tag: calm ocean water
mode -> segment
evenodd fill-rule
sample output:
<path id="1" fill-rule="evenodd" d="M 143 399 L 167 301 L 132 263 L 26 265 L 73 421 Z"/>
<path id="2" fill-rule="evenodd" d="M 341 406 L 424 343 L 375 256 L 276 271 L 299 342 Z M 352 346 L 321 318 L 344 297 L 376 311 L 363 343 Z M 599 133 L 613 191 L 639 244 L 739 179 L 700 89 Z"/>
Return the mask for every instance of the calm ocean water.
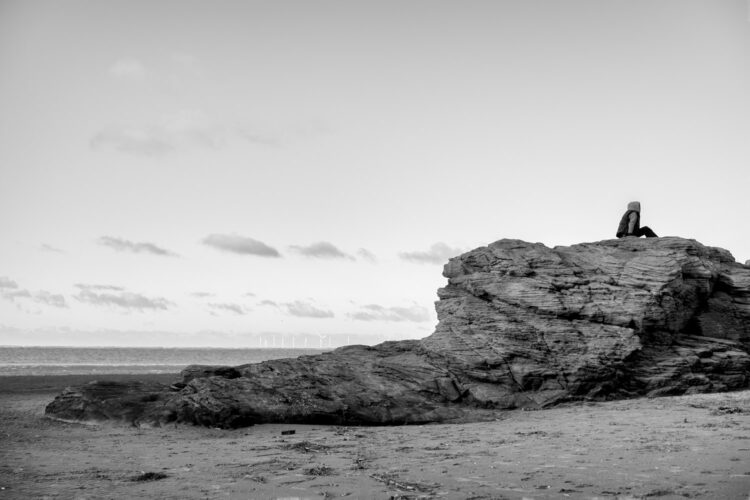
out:
<path id="1" fill-rule="evenodd" d="M 176 373 L 189 364 L 238 365 L 282 358 L 291 358 L 303 355 L 324 352 L 319 349 L 246 348 L 240 349 L 218 348 L 111 348 L 89 347 L 0 347 L 0 375 L 114 374 Z"/>

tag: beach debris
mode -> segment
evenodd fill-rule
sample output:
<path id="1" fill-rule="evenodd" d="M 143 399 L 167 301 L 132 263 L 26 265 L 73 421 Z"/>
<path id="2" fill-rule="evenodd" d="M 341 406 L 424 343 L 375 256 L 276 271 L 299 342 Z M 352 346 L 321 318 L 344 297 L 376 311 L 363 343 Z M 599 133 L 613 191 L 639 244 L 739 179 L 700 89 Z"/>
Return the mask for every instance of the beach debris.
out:
<path id="1" fill-rule="evenodd" d="M 515 433 L 517 436 L 526 437 L 537 436 L 542 437 L 546 437 L 547 433 L 543 431 L 540 431 L 536 430 L 534 431 L 518 431 Z"/>
<path id="2" fill-rule="evenodd" d="M 659 488 L 646 493 L 643 496 L 643 498 L 652 497 L 656 497 L 674 495 L 677 493 L 674 490 L 665 488 Z"/>
<path id="3" fill-rule="evenodd" d="M 325 465 L 316 465 L 305 470 L 303 474 L 311 476 L 329 476 L 335 474 L 334 469 Z"/>
<path id="4" fill-rule="evenodd" d="M 162 472 L 143 472 L 131 478 L 131 481 L 137 482 L 154 481 L 164 479 L 168 477 L 168 475 Z"/>
<path id="5" fill-rule="evenodd" d="M 308 441 L 299 441 L 301 442 L 286 445 L 285 449 L 297 451 L 304 453 L 314 453 L 327 452 L 330 448 L 329 446 Z"/>
<path id="6" fill-rule="evenodd" d="M 709 405 L 705 403 L 688 403 L 687 406 L 694 408 L 705 409 L 709 408 Z"/>
<path id="7" fill-rule="evenodd" d="M 711 412 L 712 415 L 723 415 L 730 414 L 745 413 L 746 411 L 745 409 L 738 407 L 720 406 Z"/>
<path id="8" fill-rule="evenodd" d="M 334 427 L 334 433 L 338 436 L 342 436 L 344 441 L 364 438 L 368 437 L 367 434 L 360 432 L 355 432 L 352 428 L 348 427 Z"/>
<path id="9" fill-rule="evenodd" d="M 424 493 L 433 491 L 440 485 L 436 484 L 429 484 L 406 481 L 399 478 L 393 473 L 375 473 L 370 475 L 370 477 L 389 486 L 389 487 L 404 491 L 413 492 L 415 491 Z"/>
<path id="10" fill-rule="evenodd" d="M 285 430 L 281 432 L 281 435 L 292 435 L 296 433 L 296 431 L 294 430 Z"/>
<path id="11" fill-rule="evenodd" d="M 264 484 L 268 481 L 266 477 L 261 475 L 256 475 L 246 474 L 242 477 L 245 479 L 248 479 L 255 482 L 259 483 Z"/>

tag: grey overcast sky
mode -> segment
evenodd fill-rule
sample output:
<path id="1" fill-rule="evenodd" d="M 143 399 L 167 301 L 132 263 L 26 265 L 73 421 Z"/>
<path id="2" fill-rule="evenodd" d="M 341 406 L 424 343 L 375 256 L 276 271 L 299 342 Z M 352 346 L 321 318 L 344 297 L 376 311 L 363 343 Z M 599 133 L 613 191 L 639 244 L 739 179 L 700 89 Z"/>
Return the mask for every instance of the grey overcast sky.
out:
<path id="1" fill-rule="evenodd" d="M 640 200 L 644 222 L 660 234 L 687 237 L 730 250 L 738 261 L 750 260 L 750 99 L 750 20 L 747 0 L 628 0 L 364 1 L 295 0 L 251 1 L 0 0 L 0 345 L 252 345 L 258 333 L 348 335 L 351 342 L 422 337 L 433 332 L 436 289 L 444 284 L 441 265 L 459 252 L 503 238 L 516 238 L 554 246 L 611 238 L 628 201 Z"/>

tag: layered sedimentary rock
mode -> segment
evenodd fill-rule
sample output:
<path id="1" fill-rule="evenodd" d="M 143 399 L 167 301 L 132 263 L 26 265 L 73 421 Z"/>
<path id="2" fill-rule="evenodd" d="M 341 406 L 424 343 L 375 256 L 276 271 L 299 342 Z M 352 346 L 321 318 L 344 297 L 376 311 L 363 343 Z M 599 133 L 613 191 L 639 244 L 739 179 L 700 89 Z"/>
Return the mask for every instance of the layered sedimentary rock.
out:
<path id="1" fill-rule="evenodd" d="M 189 366 L 172 387 L 99 382 L 67 390 L 46 408 L 49 415 L 71 419 L 117 419 L 144 426 L 177 421 L 225 428 L 272 422 L 359 424 L 401 424 L 481 418 L 491 411 L 524 407 L 543 407 L 563 401 L 723 391 L 748 387 L 750 380 L 750 268 L 735 262 L 729 252 L 681 238 L 638 239 L 627 238 L 553 248 L 516 240 L 502 240 L 451 259 L 443 268 L 448 284 L 439 291 L 437 330 L 426 339 L 384 343 L 374 347 L 350 346 L 325 354 L 232 367 Z"/>

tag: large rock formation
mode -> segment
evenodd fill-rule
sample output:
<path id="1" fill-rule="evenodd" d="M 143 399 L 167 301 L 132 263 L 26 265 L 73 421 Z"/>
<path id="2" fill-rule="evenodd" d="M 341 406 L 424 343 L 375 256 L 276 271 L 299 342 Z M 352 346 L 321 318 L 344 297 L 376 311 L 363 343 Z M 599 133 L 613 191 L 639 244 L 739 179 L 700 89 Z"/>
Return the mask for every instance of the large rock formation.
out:
<path id="1" fill-rule="evenodd" d="M 353 424 L 400 424 L 480 418 L 491 410 L 547 406 L 563 401 L 590 398 L 598 399 L 721 391 L 744 388 L 750 383 L 750 268 L 736 262 L 728 251 L 680 238 L 639 239 L 627 238 L 553 248 L 516 240 L 502 240 L 452 259 L 443 268 L 449 284 L 438 291 L 436 331 L 426 339 L 340 348 L 330 353 L 233 367 L 190 366 L 173 386 L 98 382 L 65 391 L 47 407 L 47 414 L 68 419 L 119 419 L 139 425 L 182 422 L 231 428 L 265 422 L 291 422 Z"/>

